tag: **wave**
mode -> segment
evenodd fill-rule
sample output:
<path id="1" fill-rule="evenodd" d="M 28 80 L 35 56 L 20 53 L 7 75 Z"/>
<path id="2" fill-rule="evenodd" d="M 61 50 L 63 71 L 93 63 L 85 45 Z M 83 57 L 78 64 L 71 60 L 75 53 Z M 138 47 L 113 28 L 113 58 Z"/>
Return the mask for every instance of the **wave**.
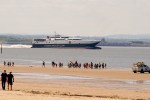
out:
<path id="1" fill-rule="evenodd" d="M 33 46 L 31 45 L 18 44 L 3 44 L 2 47 L 5 48 L 31 48 Z"/>

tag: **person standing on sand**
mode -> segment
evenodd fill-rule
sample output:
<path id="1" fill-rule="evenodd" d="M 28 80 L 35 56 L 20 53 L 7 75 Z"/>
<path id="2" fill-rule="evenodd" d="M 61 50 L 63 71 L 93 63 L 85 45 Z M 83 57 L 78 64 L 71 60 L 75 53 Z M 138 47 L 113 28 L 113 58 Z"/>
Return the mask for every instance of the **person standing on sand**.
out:
<path id="1" fill-rule="evenodd" d="M 12 86 L 14 81 L 14 77 L 12 73 L 11 71 L 7 76 L 8 84 L 8 91 L 9 89 L 9 84 L 11 89 L 10 89 L 12 92 Z"/>
<path id="2" fill-rule="evenodd" d="M 5 86 L 7 79 L 7 74 L 5 69 L 4 71 L 1 75 L 2 87 L 3 90 L 5 90 Z"/>
<path id="3" fill-rule="evenodd" d="M 6 66 L 6 62 L 4 60 L 4 66 Z"/>
<path id="4" fill-rule="evenodd" d="M 12 66 L 14 67 L 14 62 L 12 62 Z"/>
<path id="5" fill-rule="evenodd" d="M 45 67 L 45 62 L 43 60 L 42 67 Z"/>

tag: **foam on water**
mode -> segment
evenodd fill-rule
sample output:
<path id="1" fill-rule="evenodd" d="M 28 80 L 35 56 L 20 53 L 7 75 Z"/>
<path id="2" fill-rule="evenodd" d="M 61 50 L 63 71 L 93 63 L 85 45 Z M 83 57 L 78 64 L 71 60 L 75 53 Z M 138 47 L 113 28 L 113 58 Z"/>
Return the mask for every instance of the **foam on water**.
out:
<path id="1" fill-rule="evenodd" d="M 3 48 L 31 48 L 31 45 L 27 45 L 19 44 L 3 44 Z"/>

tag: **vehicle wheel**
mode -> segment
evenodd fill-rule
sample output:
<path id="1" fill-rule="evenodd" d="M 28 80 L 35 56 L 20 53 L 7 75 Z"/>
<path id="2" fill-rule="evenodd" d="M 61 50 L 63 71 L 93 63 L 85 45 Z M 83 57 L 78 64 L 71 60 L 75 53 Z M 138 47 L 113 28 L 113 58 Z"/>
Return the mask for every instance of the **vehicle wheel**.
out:
<path id="1" fill-rule="evenodd" d="M 144 73 L 143 69 L 142 68 L 140 72 L 143 73 Z"/>
<path id="2" fill-rule="evenodd" d="M 137 71 L 132 71 L 135 73 L 137 73 Z"/>

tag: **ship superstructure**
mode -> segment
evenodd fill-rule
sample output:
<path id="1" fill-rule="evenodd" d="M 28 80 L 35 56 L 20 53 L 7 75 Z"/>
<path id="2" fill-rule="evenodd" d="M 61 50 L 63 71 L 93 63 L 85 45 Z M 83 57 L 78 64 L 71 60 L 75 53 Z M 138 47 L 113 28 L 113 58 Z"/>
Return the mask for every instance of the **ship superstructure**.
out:
<path id="1" fill-rule="evenodd" d="M 47 38 L 33 39 L 32 44 L 32 48 L 97 48 L 96 45 L 101 41 L 91 40 L 83 40 L 80 38 L 71 38 L 67 36 L 55 35 L 53 36 L 47 36 Z"/>

